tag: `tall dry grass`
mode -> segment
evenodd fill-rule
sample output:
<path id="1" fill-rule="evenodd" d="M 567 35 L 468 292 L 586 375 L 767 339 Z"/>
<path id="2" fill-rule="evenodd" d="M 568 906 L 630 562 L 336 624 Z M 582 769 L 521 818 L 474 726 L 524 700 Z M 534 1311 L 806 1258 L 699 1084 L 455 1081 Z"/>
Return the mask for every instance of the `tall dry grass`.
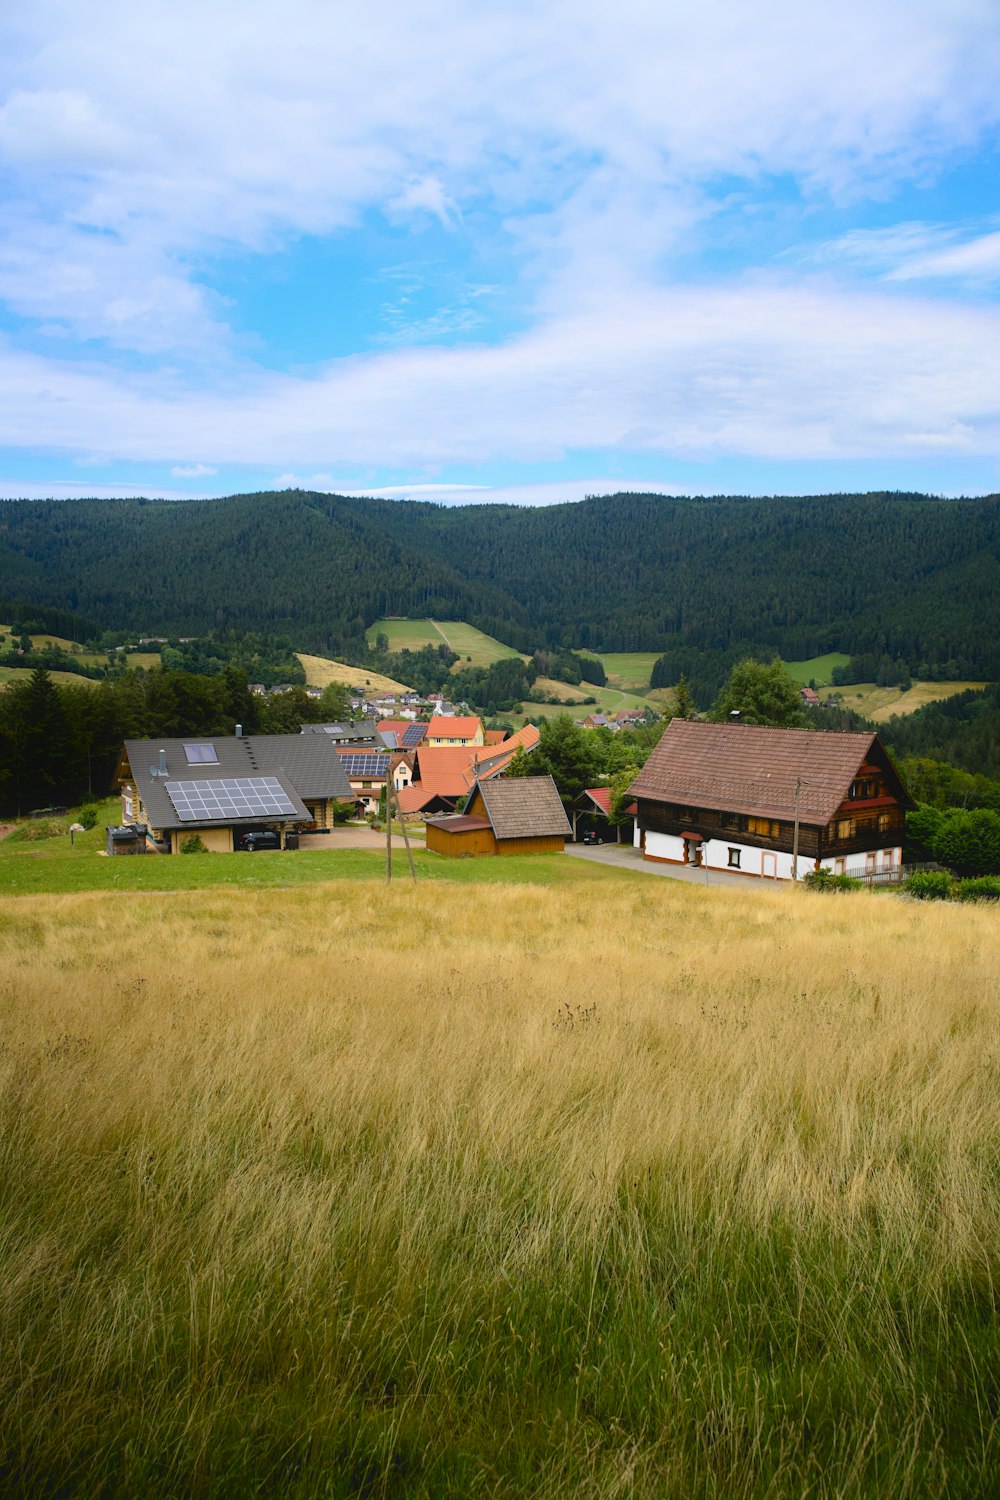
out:
<path id="1" fill-rule="evenodd" d="M 797 891 L 707 891 L 652 879 L 595 886 L 596 907 L 577 890 L 340 884 L 288 892 L 24 898 L 0 906 L 0 1491 L 21 1494 L 714 1496 L 996 1494 L 1000 1361 L 997 1327 L 1000 1005 L 996 912 Z"/>

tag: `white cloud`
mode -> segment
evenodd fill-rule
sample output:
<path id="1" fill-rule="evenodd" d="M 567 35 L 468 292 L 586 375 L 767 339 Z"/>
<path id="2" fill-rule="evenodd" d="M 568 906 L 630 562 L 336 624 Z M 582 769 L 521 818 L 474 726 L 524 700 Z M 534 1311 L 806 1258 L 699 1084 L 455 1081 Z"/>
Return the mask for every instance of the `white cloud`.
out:
<path id="1" fill-rule="evenodd" d="M 1000 453 L 1000 310 L 968 308 L 873 291 L 840 293 L 825 286 L 791 286 L 763 278 L 724 288 L 701 287 L 625 296 L 584 312 L 556 318 L 497 347 L 421 348 L 343 359 L 311 378 L 262 372 L 206 390 L 190 390 L 177 372 L 127 376 L 105 367 L 45 360 L 0 346 L 0 443 L 169 463 L 193 449 L 214 466 L 249 463 L 286 469 L 290 483 L 304 464 L 317 467 L 312 483 L 334 482 L 353 464 L 376 472 L 403 467 L 431 478 L 446 465 L 471 465 L 499 459 L 525 463 L 562 460 L 569 453 L 645 452 L 653 460 L 738 455 L 811 460 L 914 456 L 935 448 L 955 456 Z"/>
<path id="2" fill-rule="evenodd" d="M 179 465 L 172 467 L 171 473 L 174 477 L 183 478 L 198 478 L 216 475 L 218 471 L 216 467 L 198 463 L 191 465 Z"/>
<path id="3" fill-rule="evenodd" d="M 755 9 L 738 0 L 652 7 L 647 0 L 563 0 L 485 9 L 454 0 L 386 0 L 375 13 L 311 0 L 287 0 L 280 19 L 264 0 L 225 0 L 206 8 L 113 0 L 94 9 L 63 0 L 39 0 L 0 21 L 0 152 L 21 196 L 18 218 L 48 226 L 30 241 L 34 275 L 9 264 L 0 292 L 17 310 L 94 339 L 105 325 L 114 342 L 148 352 L 221 338 L 219 313 L 207 308 L 197 268 L 203 254 L 277 248 L 299 235 L 348 231 L 367 210 L 427 214 L 463 227 L 497 214 L 558 302 L 568 266 L 576 287 L 627 285 L 637 268 L 644 274 L 709 207 L 704 196 L 718 173 L 752 181 L 789 173 L 809 192 L 851 195 L 932 170 L 1000 120 L 1000 10 L 989 0 L 776 0 Z M 5 257 L 17 261 L 13 233 Z"/>
<path id="4" fill-rule="evenodd" d="M 816 263 L 842 262 L 875 270 L 887 281 L 945 280 L 984 285 L 1000 278 L 1000 231 L 991 226 L 986 232 L 974 233 L 966 226 L 909 222 L 883 229 L 852 231 L 833 241 L 802 251 L 788 257 Z"/>
<path id="5" fill-rule="evenodd" d="M 428 213 L 435 217 L 446 227 L 450 227 L 459 217 L 457 206 L 446 192 L 439 178 L 432 175 L 425 175 L 409 182 L 401 193 L 391 200 L 387 206 L 390 210 L 403 215 L 422 212 Z"/>

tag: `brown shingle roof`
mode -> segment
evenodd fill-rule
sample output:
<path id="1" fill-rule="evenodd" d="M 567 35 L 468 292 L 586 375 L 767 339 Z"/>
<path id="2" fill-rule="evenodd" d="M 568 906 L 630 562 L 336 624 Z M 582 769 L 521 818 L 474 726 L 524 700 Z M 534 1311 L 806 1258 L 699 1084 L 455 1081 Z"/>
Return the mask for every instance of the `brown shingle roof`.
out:
<path id="1" fill-rule="evenodd" d="M 478 784 L 478 791 L 498 840 L 529 837 L 567 836 L 571 830 L 552 776 L 542 776 L 492 779 Z"/>
<path id="2" fill-rule="evenodd" d="M 827 824 L 847 794 L 850 784 L 875 745 L 879 762 L 889 763 L 875 733 L 843 733 L 734 724 L 718 724 L 674 718 L 630 789 L 636 797 L 723 811 L 789 818 L 794 815 L 796 781 L 801 778 L 799 813 L 803 822 Z"/>

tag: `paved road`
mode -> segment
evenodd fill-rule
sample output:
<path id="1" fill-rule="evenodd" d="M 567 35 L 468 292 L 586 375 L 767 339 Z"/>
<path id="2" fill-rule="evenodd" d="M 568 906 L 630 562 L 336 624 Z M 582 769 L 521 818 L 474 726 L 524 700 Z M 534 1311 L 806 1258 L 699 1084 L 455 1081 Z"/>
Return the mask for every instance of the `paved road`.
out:
<path id="1" fill-rule="evenodd" d="M 753 883 L 748 877 L 722 871 L 644 860 L 640 851 L 628 844 L 586 845 L 566 844 L 566 853 L 570 856 L 630 870 L 634 872 L 653 875 L 715 887 L 726 886 L 745 889 Z"/>

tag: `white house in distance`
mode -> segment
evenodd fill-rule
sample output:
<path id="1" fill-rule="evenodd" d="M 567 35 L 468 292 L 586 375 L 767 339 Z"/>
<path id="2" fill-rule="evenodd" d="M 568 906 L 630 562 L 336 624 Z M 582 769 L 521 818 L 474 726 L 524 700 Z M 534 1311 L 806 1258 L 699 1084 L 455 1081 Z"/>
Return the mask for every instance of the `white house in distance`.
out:
<path id="1" fill-rule="evenodd" d="M 699 866 L 773 879 L 801 878 L 813 869 L 891 880 L 901 867 L 905 812 L 915 806 L 876 733 L 841 733 L 674 719 L 630 788 L 636 802 L 635 843 L 646 859 Z"/>

